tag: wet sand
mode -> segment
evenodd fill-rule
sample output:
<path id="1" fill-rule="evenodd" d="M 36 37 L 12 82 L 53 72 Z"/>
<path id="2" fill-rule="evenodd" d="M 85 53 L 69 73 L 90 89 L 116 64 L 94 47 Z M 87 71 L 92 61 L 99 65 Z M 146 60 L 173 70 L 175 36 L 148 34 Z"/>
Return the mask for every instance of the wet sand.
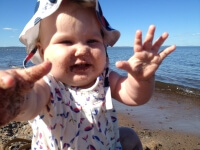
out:
<path id="1" fill-rule="evenodd" d="M 200 150 L 200 99 L 195 97 L 186 96 L 174 94 L 170 92 L 156 91 L 149 102 L 141 106 L 134 107 L 126 106 L 115 101 L 114 103 L 118 113 L 119 121 L 120 126 L 124 126 L 132 128 L 137 132 L 143 144 L 144 150 Z M 27 123 L 14 123 L 0 129 L 0 150 L 3 142 L 4 144 L 11 139 L 16 138 L 20 138 L 31 139 L 32 133 L 30 128 Z"/>
<path id="2" fill-rule="evenodd" d="M 120 126 L 127 126 L 133 128 L 138 134 L 143 144 L 144 150 L 200 150 L 200 98 L 194 97 L 179 95 L 168 92 L 155 91 L 154 95 L 149 102 L 141 106 L 133 107 L 125 106 L 117 102 L 115 104 L 118 113 Z"/>

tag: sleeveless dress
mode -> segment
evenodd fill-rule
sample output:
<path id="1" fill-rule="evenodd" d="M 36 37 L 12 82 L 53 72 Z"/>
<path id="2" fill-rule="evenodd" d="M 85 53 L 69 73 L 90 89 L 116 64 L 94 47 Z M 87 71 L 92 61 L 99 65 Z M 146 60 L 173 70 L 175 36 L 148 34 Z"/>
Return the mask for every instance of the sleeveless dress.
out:
<path id="1" fill-rule="evenodd" d="M 32 149 L 36 150 L 40 149 L 49 150 L 122 150 L 121 145 L 119 139 L 119 134 L 118 121 L 116 111 L 113 106 L 112 101 L 108 79 L 110 71 L 107 67 L 101 75 L 97 77 L 95 84 L 91 87 L 87 89 L 82 89 L 80 88 L 67 86 L 60 82 L 57 82 L 52 75 L 48 75 L 44 77 L 45 82 L 49 85 L 51 93 L 51 99 L 48 105 L 46 105 L 46 108 L 41 111 L 38 116 L 29 122 L 33 130 Z"/>

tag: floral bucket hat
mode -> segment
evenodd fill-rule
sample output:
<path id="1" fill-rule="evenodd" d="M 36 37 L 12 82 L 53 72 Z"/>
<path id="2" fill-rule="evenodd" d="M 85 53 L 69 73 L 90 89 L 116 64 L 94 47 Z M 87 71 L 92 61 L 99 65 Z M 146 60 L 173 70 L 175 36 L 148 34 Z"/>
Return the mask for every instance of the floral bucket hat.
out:
<path id="1" fill-rule="evenodd" d="M 36 4 L 35 13 L 31 19 L 27 24 L 22 32 L 19 37 L 20 41 L 26 46 L 27 56 L 24 60 L 23 64 L 25 68 L 26 63 L 30 60 L 35 64 L 38 64 L 42 62 L 42 60 L 37 50 L 36 41 L 38 37 L 39 33 L 39 31 L 40 21 L 45 18 L 51 15 L 58 9 L 62 2 L 62 0 L 38 0 Z M 110 26 L 108 22 L 103 15 L 103 13 L 102 11 L 99 3 L 98 0 L 78 0 L 76 1 L 91 2 L 95 1 L 96 7 L 95 5 L 96 13 L 97 17 L 101 25 L 102 29 L 102 30 L 104 33 L 104 39 L 105 43 L 109 46 L 113 46 L 116 43 L 120 36 L 120 32 L 114 29 Z"/>

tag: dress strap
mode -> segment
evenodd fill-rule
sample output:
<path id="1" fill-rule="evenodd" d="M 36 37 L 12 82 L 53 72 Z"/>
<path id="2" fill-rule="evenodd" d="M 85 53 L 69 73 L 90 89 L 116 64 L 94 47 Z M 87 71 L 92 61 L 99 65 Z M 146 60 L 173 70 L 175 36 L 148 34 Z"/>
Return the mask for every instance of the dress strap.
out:
<path id="1" fill-rule="evenodd" d="M 104 74 L 105 78 L 104 83 L 104 87 L 109 87 L 109 75 L 110 71 L 109 68 L 106 68 L 105 72 L 105 76 Z"/>
<path id="2" fill-rule="evenodd" d="M 104 76 L 104 88 L 106 93 L 105 97 L 106 95 L 106 109 L 108 110 L 113 109 L 113 107 L 111 93 L 109 82 L 109 76 L 110 72 L 111 72 L 109 68 L 106 68 Z"/>

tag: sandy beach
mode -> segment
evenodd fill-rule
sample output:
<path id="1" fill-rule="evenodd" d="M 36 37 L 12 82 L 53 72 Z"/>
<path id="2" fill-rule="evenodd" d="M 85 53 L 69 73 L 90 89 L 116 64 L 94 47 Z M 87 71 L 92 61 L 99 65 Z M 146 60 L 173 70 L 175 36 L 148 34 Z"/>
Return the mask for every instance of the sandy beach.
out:
<path id="1" fill-rule="evenodd" d="M 126 106 L 115 101 L 115 106 L 117 110 L 119 118 L 119 122 L 120 126 L 126 126 L 134 129 L 138 134 L 142 142 L 144 150 L 200 150 L 200 99 L 196 97 L 186 96 L 174 94 L 170 92 L 156 91 L 155 92 L 150 101 L 144 105 L 135 107 Z M 22 138 L 31 139 L 32 133 L 29 126 L 26 122 L 24 123 L 13 123 L 0 129 L 0 140 L 1 142 L 0 149 L 2 149 L 2 144 L 4 144 L 11 139 L 16 138 Z M 13 148 L 18 150 L 17 146 L 11 146 Z"/>
<path id="2" fill-rule="evenodd" d="M 170 92 L 156 91 L 150 101 L 144 105 L 135 107 L 127 107 L 120 103 L 116 103 L 119 118 L 119 122 L 121 126 L 127 126 L 133 128 L 138 134 L 143 144 L 144 150 L 200 150 L 200 99 L 196 97 L 186 96 L 174 94 Z"/>

